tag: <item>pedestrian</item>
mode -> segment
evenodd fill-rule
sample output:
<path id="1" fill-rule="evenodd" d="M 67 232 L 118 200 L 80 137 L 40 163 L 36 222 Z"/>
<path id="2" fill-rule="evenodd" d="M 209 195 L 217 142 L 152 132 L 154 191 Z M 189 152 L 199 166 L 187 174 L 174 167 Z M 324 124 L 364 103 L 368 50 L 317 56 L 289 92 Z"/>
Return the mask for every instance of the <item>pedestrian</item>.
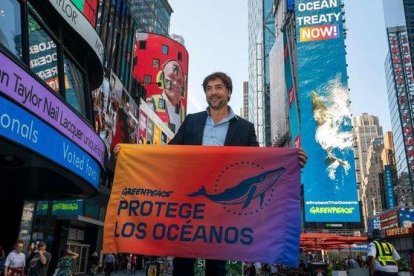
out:
<path id="1" fill-rule="evenodd" d="M 99 263 L 99 257 L 96 251 L 91 255 L 90 260 L 90 274 L 94 276 L 95 275 L 98 273 Z"/>
<path id="2" fill-rule="evenodd" d="M 26 258 L 26 264 L 29 264 L 32 257 L 33 257 L 35 250 L 35 243 L 32 242 L 28 245 L 27 250 L 25 254 Z M 26 265 L 25 270 L 25 274 L 27 274 L 28 270 L 28 265 Z"/>
<path id="3" fill-rule="evenodd" d="M 246 263 L 246 267 L 245 267 L 243 275 L 250 276 L 255 276 L 257 275 L 256 266 L 255 267 L 254 263 Z"/>
<path id="4" fill-rule="evenodd" d="M 50 253 L 46 251 L 46 244 L 43 242 L 39 242 L 37 248 L 37 249 L 34 253 L 28 264 L 28 276 L 47 276 L 47 274 L 51 258 L 52 257 Z"/>
<path id="5" fill-rule="evenodd" d="M 363 268 L 364 266 L 364 262 L 360 255 L 357 255 L 357 259 L 356 260 L 358 263 L 360 268 Z"/>
<path id="6" fill-rule="evenodd" d="M 383 236 L 381 230 L 375 228 L 372 232 L 371 237 L 373 241 L 368 245 L 368 255 L 367 253 L 369 267 L 370 267 L 371 276 L 398 276 L 398 270 L 397 261 L 400 260 L 400 256 L 392 244 L 386 241 Z"/>
<path id="7" fill-rule="evenodd" d="M 136 262 L 137 258 L 135 254 L 132 254 L 131 258 L 130 259 L 130 265 L 131 263 L 130 272 L 131 274 L 135 274 L 136 266 Z"/>
<path id="8" fill-rule="evenodd" d="M 115 263 L 115 259 L 114 255 L 110 253 L 111 254 L 106 255 L 104 261 L 104 268 L 105 276 L 110 276 L 111 274 L 114 270 Z"/>
<path id="9" fill-rule="evenodd" d="M 24 253 L 22 253 L 22 252 L 24 248 L 24 243 L 22 240 L 18 240 L 15 245 L 15 249 L 9 253 L 4 263 L 4 275 L 7 276 L 24 276 L 24 270 L 26 263 L 26 258 Z"/>
<path id="10" fill-rule="evenodd" d="M 63 257 L 61 257 L 59 261 L 57 266 L 58 270 L 56 274 L 56 276 L 70 276 L 74 273 L 72 273 L 73 260 L 77 259 L 79 256 L 77 253 L 73 252 L 69 249 L 66 249 Z"/>
<path id="11" fill-rule="evenodd" d="M 349 269 L 353 269 L 358 268 L 360 267 L 357 261 L 353 258 L 351 257 L 353 256 L 348 255 L 348 258 L 346 262 L 346 267 L 349 272 Z"/>
<path id="12" fill-rule="evenodd" d="M 35 243 L 31 242 L 28 246 L 27 249 L 26 254 L 25 252 L 26 258 L 26 260 L 34 253 L 35 249 Z"/>
<path id="13" fill-rule="evenodd" d="M 136 255 L 136 260 L 135 269 L 138 271 L 143 269 L 142 262 L 143 264 L 143 257 L 145 256 L 140 255 Z"/>
<path id="14" fill-rule="evenodd" d="M 252 123 L 236 115 L 228 104 L 230 100 L 233 88 L 231 79 L 227 74 L 220 72 L 215 72 L 205 78 L 202 85 L 204 90 L 208 107 L 205 111 L 187 115 L 176 134 L 169 144 L 178 145 L 228 146 L 259 146 L 256 136 L 254 126 Z M 194 275 L 195 258 L 174 258 L 173 263 L 173 276 L 190 276 Z M 225 276 L 226 272 L 225 265 L 227 261 L 219 260 L 206 260 L 205 276 Z M 307 157 L 303 150 L 299 150 L 299 159 L 302 167 L 306 163 Z M 114 151 L 115 155 L 120 151 L 120 145 L 116 145 Z"/>

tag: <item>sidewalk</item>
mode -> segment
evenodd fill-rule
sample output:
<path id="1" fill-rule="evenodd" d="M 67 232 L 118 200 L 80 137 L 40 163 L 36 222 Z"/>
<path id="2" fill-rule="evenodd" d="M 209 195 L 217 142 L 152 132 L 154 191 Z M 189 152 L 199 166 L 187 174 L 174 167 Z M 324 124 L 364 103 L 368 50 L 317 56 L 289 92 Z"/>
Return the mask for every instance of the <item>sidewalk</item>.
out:
<path id="1" fill-rule="evenodd" d="M 116 272 L 111 273 L 111 276 L 145 276 L 145 270 L 141 269 L 143 270 L 136 271 L 135 274 L 128 273 L 122 272 L 114 273 Z M 88 274 L 75 274 L 73 275 L 80 276 L 91 276 Z M 105 274 L 103 273 L 99 273 L 95 276 L 105 276 Z"/>

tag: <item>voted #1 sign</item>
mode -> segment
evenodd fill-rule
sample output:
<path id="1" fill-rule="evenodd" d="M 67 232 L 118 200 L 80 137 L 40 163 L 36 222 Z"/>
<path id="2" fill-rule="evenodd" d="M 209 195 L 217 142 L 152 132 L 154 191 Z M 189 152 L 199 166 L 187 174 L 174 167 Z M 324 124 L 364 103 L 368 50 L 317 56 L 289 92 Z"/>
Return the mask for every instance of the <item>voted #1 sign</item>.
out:
<path id="1" fill-rule="evenodd" d="M 244 147 L 161 146 L 147 145 L 122 145 L 118 158 L 113 185 L 105 219 L 103 253 L 126 252 L 147 255 L 246 261 L 284 264 L 294 266 L 298 264 L 300 224 L 300 169 L 297 149 Z"/>
<path id="2" fill-rule="evenodd" d="M 75 144 L 48 125 L 28 112 L 4 98 L 0 96 L 0 135 L 24 146 L 68 169 L 81 177 L 97 188 L 100 181 L 100 168 L 97 162 L 89 155 Z"/>

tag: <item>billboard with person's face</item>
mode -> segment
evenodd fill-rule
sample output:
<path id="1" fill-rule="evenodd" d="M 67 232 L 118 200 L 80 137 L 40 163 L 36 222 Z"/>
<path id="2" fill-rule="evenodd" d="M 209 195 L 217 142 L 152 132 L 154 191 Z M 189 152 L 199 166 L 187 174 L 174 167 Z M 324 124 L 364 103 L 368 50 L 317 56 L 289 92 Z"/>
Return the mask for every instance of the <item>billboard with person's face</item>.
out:
<path id="1" fill-rule="evenodd" d="M 177 132 L 186 115 L 187 99 L 188 59 L 188 53 L 184 46 L 171 38 L 156 34 L 148 33 L 138 33 L 137 40 L 133 72 L 134 78 L 146 89 L 146 100 L 148 104 L 160 118 L 173 132 Z"/>

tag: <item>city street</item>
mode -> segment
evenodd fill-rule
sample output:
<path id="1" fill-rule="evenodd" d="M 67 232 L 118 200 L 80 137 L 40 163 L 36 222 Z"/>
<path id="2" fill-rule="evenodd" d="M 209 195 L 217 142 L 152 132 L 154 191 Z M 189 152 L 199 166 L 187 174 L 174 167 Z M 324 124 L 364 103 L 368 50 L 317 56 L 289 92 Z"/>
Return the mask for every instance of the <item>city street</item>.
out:
<path id="1" fill-rule="evenodd" d="M 414 0 L 284 0 L 221 0 L 198 1 L 158 0 L 74 0 L 64 1 L 0 0 L 0 209 L 7 220 L 0 229 L 0 271 L 6 274 L 65 274 L 105 276 L 105 271 L 116 269 L 110 276 L 151 275 L 186 275 L 327 275 L 334 271 L 368 268 L 384 274 L 414 270 Z M 130 267 L 143 268 L 132 273 Z"/>
<path id="2" fill-rule="evenodd" d="M 128 273 L 122 272 L 115 273 L 111 273 L 111 276 L 129 276 L 133 275 L 138 276 L 145 276 L 146 274 L 145 275 L 145 270 L 141 270 L 136 272 L 135 273 L 135 274 Z M 99 276 L 103 276 L 106 274 L 96 274 Z"/>

